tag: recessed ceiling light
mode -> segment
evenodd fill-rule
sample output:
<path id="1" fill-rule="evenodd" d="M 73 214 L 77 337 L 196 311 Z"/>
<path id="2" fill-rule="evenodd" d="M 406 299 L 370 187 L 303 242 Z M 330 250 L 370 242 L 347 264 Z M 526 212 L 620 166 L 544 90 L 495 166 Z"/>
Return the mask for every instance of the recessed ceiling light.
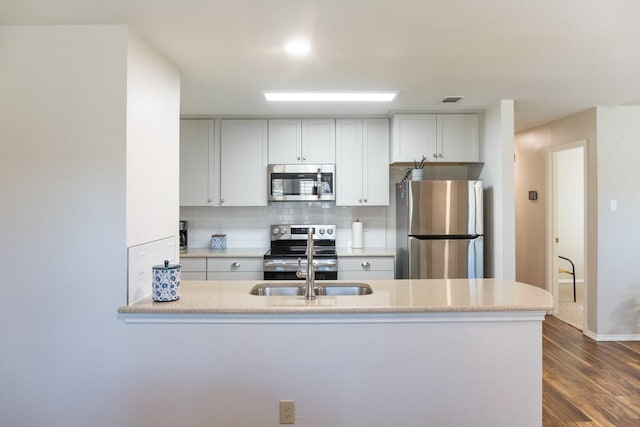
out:
<path id="1" fill-rule="evenodd" d="M 297 56 L 303 56 L 309 53 L 311 48 L 309 42 L 305 40 L 291 40 L 285 44 L 285 48 L 286 52 L 292 55 Z"/>
<path id="2" fill-rule="evenodd" d="M 267 101 L 279 101 L 320 102 L 389 102 L 393 100 L 399 92 L 396 91 L 389 91 L 385 92 L 265 92 L 264 94 Z"/>

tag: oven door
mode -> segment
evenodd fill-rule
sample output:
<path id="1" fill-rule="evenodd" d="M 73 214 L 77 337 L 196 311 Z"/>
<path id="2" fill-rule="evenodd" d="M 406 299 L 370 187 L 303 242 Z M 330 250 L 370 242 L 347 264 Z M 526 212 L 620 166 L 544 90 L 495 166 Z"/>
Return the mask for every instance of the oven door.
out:
<path id="1" fill-rule="evenodd" d="M 266 280 L 279 280 L 283 281 L 294 280 L 303 280 L 297 277 L 296 272 L 284 271 L 265 271 L 263 279 Z M 315 280 L 337 280 L 337 271 L 333 272 L 329 272 L 315 271 Z"/>
<path id="2" fill-rule="evenodd" d="M 265 258 L 263 264 L 263 276 L 264 280 L 302 280 L 295 275 L 299 269 L 306 270 L 306 259 L 301 259 L 301 265 L 298 266 L 298 257 L 290 258 Z M 315 280 L 337 280 L 337 258 L 323 258 L 314 260 Z"/>

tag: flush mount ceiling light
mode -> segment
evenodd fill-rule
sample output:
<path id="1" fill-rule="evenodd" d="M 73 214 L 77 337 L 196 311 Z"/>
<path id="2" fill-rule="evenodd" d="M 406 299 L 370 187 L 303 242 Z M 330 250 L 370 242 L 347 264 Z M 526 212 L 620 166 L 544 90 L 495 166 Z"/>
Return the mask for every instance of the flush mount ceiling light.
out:
<path id="1" fill-rule="evenodd" d="M 311 48 L 309 42 L 305 40 L 291 40 L 285 44 L 284 48 L 287 53 L 293 56 L 305 56 L 310 52 Z"/>
<path id="2" fill-rule="evenodd" d="M 279 101 L 288 102 L 286 101 L 311 102 L 391 102 L 397 95 L 398 91 L 388 91 L 386 92 L 264 92 L 266 100 L 275 102 Z"/>

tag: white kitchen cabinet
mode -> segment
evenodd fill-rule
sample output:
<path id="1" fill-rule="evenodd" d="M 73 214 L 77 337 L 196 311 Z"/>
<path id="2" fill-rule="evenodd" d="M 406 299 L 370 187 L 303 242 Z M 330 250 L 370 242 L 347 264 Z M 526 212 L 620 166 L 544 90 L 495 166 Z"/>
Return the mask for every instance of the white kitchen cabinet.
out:
<path id="1" fill-rule="evenodd" d="M 312 164 L 335 164 L 335 119 L 274 119 L 268 121 L 269 133 L 269 149 L 268 164 L 295 164 L 299 163 Z"/>
<path id="2" fill-rule="evenodd" d="M 338 280 L 357 280 L 394 279 L 394 256 L 374 256 L 350 257 L 338 257 Z"/>
<path id="3" fill-rule="evenodd" d="M 268 157 L 267 150 L 267 135 L 268 129 L 266 120 L 236 120 L 230 119 L 221 121 L 221 144 L 220 167 L 221 175 L 220 206 L 267 206 L 267 161 Z"/>
<path id="4" fill-rule="evenodd" d="M 221 257 L 219 258 L 207 258 L 207 280 L 263 280 L 263 257 Z"/>
<path id="5" fill-rule="evenodd" d="M 213 119 L 185 119 L 180 121 L 180 206 L 219 206 L 219 177 L 217 165 L 219 161 L 219 152 L 214 133 L 216 127 Z"/>
<path id="6" fill-rule="evenodd" d="M 474 114 L 437 114 L 437 121 L 438 147 L 439 145 L 438 161 L 453 162 L 478 162 L 482 160 L 479 141 L 479 124 L 478 115 Z"/>
<path id="7" fill-rule="evenodd" d="M 337 119 L 336 124 L 336 206 L 389 206 L 389 123 L 387 119 Z"/>
<path id="8" fill-rule="evenodd" d="M 407 163 L 420 162 L 424 155 L 427 162 L 470 163 L 482 161 L 479 139 L 479 119 L 477 114 L 396 114 L 392 120 L 392 137 L 390 155 L 390 163 Z"/>
<path id="9" fill-rule="evenodd" d="M 181 258 L 180 263 L 182 265 L 181 272 L 181 280 L 206 280 L 207 276 L 207 259 L 203 257 L 204 258 Z"/>

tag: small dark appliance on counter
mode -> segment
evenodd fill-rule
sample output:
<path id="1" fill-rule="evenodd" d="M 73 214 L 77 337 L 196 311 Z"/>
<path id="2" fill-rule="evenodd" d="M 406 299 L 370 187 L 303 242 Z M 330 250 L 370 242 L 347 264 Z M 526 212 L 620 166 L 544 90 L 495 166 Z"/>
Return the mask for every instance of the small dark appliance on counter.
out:
<path id="1" fill-rule="evenodd" d="M 179 228 L 180 248 L 179 246 L 180 252 L 186 252 L 188 247 L 188 230 L 187 232 L 188 226 L 188 221 L 179 221 Z"/>

